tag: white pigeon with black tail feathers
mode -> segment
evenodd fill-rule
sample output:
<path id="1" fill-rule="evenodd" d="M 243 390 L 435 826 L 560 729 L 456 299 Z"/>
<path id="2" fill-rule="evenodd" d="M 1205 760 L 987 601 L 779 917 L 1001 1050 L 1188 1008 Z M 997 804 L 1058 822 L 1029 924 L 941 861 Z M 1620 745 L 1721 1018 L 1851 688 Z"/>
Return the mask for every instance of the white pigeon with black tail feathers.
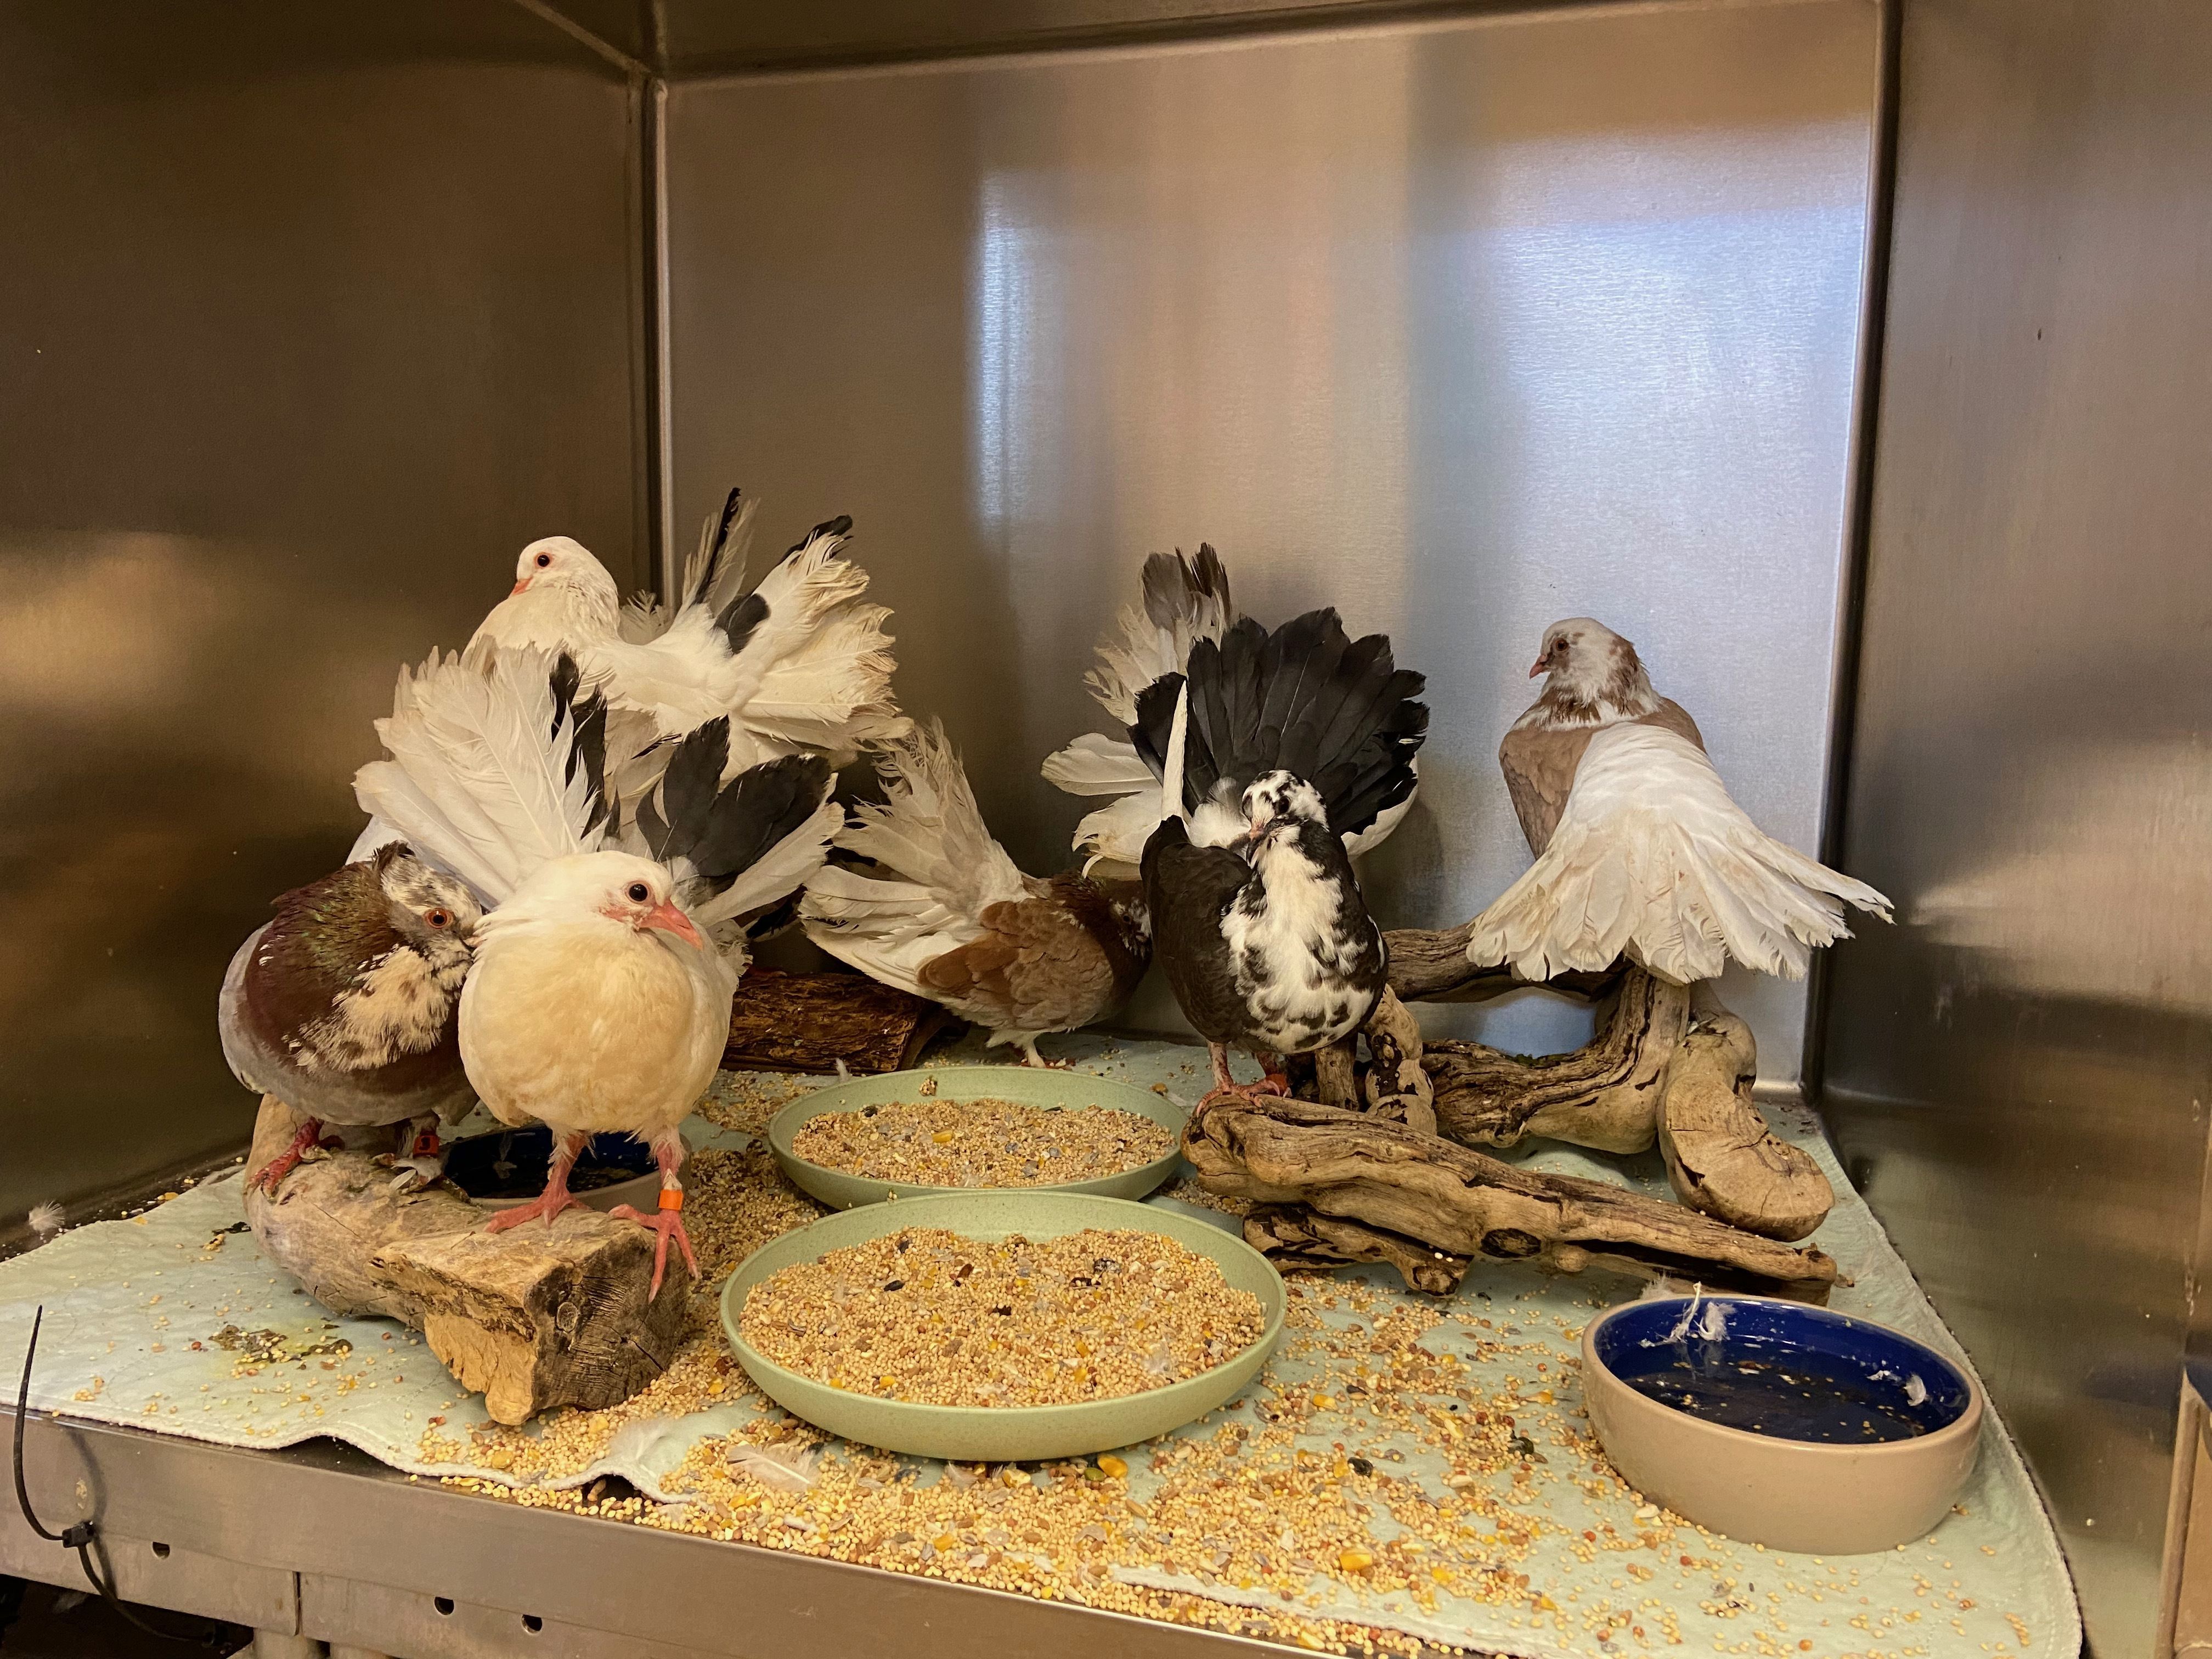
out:
<path id="1" fill-rule="evenodd" d="M 811 878 L 799 913 L 808 935 L 818 946 L 883 982 L 934 1001 L 990 1033 L 989 1042 L 1017 1046 L 1030 1066 L 1044 1065 L 1036 1046 L 1039 1034 L 1074 1030 L 1112 1013 L 1132 994 L 1151 960 L 1149 923 L 1139 884 L 1066 872 L 1045 880 L 1024 874 L 986 827 L 968 779 L 939 723 L 934 720 L 883 748 L 878 763 L 886 786 L 885 805 L 860 804 L 836 845 L 872 861 L 869 870 L 828 863 Z"/>
<path id="2" fill-rule="evenodd" d="M 392 715 L 377 725 L 390 758 L 362 768 L 355 780 L 360 805 L 398 830 L 427 862 L 463 880 L 487 905 L 459 1009 L 459 1054 L 471 1086 L 501 1122 L 545 1121 L 556 1151 L 544 1194 L 489 1224 L 495 1231 L 571 1207 L 566 1176 L 591 1134 L 622 1131 L 651 1146 L 663 1178 L 659 1212 L 614 1212 L 656 1231 L 655 1294 L 672 1237 L 697 1272 L 682 1224 L 679 1124 L 712 1080 L 726 1039 L 732 998 L 745 959 L 741 923 L 750 912 L 796 890 L 819 865 L 843 815 L 828 799 L 831 772 L 822 757 L 787 756 L 747 768 L 725 782 L 730 721 L 718 715 L 680 739 L 649 796 L 627 816 L 606 796 L 605 718 L 592 702 L 575 702 L 576 672 L 568 661 L 480 644 L 401 674 Z"/>
<path id="3" fill-rule="evenodd" d="M 1530 981 L 1569 970 L 1601 971 L 1625 954 L 1659 976 L 1681 984 L 1719 975 L 1729 959 L 1791 980 L 1803 977 L 1811 951 L 1849 936 L 1845 904 L 1890 919 L 1883 895 L 1764 834 L 1728 793 L 1691 716 L 1655 690 L 1632 644 L 1594 620 L 1577 617 L 1550 625 L 1529 677 L 1546 677 L 1544 691 L 1510 730 L 1500 749 L 1501 769 L 1536 862 L 1472 923 L 1467 956 L 1476 966 L 1504 963 Z"/>
<path id="4" fill-rule="evenodd" d="M 890 611 L 865 600 L 868 575 L 844 555 L 853 521 L 842 516 L 817 526 L 748 590 L 744 578 L 755 505 L 733 489 L 720 514 L 709 519 L 685 571 L 683 603 L 672 608 L 643 593 L 624 604 L 613 577 L 586 549 L 566 536 L 532 542 L 518 556 L 514 589 L 484 618 L 474 638 L 502 646 L 568 652 L 611 709 L 649 715 L 660 736 L 678 738 L 719 715 L 730 718 L 729 773 L 781 755 L 809 751 L 847 764 L 863 746 L 904 732 L 889 684 L 896 664 L 884 625 Z"/>
<path id="5" fill-rule="evenodd" d="M 1131 741 L 1162 778 L 1159 821 L 1142 852 L 1141 872 L 1158 957 L 1182 1012 L 1209 1046 L 1217 1091 L 1237 1092 L 1227 1060 L 1232 1047 L 1253 1052 L 1274 1080 L 1285 1056 L 1313 1053 L 1349 1036 L 1366 1023 L 1387 986 L 1383 933 L 1368 910 L 1344 842 L 1345 828 L 1401 804 L 1416 787 L 1412 759 L 1427 733 L 1421 675 L 1397 668 L 1384 635 L 1349 641 L 1334 610 L 1305 614 L 1270 634 L 1249 619 L 1192 649 L 1188 674 L 1158 682 L 1140 696 Z"/>

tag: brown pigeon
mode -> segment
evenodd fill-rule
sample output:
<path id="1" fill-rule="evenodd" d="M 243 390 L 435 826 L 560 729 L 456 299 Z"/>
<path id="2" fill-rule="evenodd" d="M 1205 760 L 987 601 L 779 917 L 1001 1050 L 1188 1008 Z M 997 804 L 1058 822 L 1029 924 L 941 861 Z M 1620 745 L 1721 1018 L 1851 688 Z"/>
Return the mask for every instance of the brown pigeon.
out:
<path id="1" fill-rule="evenodd" d="M 435 1122 L 464 1116 L 477 1098 L 463 1071 L 456 1034 L 457 1011 L 481 911 L 465 884 L 428 867 L 404 843 L 395 842 L 275 901 L 275 917 L 249 937 L 232 958 L 219 1000 L 219 1030 L 226 1059 L 244 1085 L 281 1100 L 307 1118 L 293 1146 L 254 1177 L 271 1190 L 319 1140 L 323 1125 L 399 1125 L 399 1185 L 430 1178 L 441 1167 Z"/>
<path id="2" fill-rule="evenodd" d="M 1536 863 L 1473 923 L 1468 955 L 1477 966 L 1506 963 L 1532 981 L 1566 970 L 1601 971 L 1625 952 L 1660 976 L 1681 983 L 1718 975 L 1729 958 L 1788 979 L 1802 977 L 1811 949 L 1847 936 L 1844 903 L 1889 918 L 1884 896 L 1763 834 L 1728 794 L 1689 714 L 1656 692 L 1632 644 L 1592 619 L 1578 617 L 1547 628 L 1530 677 L 1546 676 L 1544 692 L 1509 732 L 1500 748 L 1501 769 Z"/>
<path id="3" fill-rule="evenodd" d="M 1030 1066 L 1045 1064 L 1036 1046 L 1039 1034 L 1077 1030 L 1109 1014 L 1127 1000 L 1151 961 L 1150 924 L 1139 884 L 1066 873 L 1042 879 L 1024 874 L 986 829 L 963 770 L 939 723 L 884 745 L 879 763 L 888 787 L 886 805 L 860 805 L 836 845 L 875 861 L 872 872 L 827 865 L 811 878 L 800 914 L 810 937 L 822 948 L 883 982 L 933 1000 L 990 1032 L 989 1042 L 1013 1044 Z"/>

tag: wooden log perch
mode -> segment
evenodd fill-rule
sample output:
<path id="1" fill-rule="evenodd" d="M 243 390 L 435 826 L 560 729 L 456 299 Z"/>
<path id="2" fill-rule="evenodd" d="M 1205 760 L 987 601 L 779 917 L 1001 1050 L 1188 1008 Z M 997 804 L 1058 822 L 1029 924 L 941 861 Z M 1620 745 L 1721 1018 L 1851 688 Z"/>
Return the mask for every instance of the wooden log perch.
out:
<path id="1" fill-rule="evenodd" d="M 1396 1268 L 1410 1288 L 1427 1294 L 1446 1295 L 1456 1289 L 1470 1264 L 1468 1258 L 1439 1251 L 1419 1242 L 1341 1217 L 1326 1215 L 1304 1206 L 1259 1206 L 1244 1219 L 1244 1238 L 1283 1268 L 1325 1268 L 1353 1263 L 1380 1262 Z"/>
<path id="2" fill-rule="evenodd" d="M 1475 966 L 1465 954 L 1474 926 L 1471 921 L 1444 930 L 1402 929 L 1385 933 L 1389 986 L 1403 1001 L 1430 1000 L 1448 997 L 1459 1001 L 1481 1001 L 1536 986 L 1585 1000 L 1595 1000 L 1608 994 L 1626 963 L 1599 972 L 1567 972 L 1544 981 L 1528 981 L 1506 965 Z"/>
<path id="3" fill-rule="evenodd" d="M 1735 1226 L 1778 1239 L 1795 1241 L 1809 1236 L 1824 1220 L 1834 1201 L 1833 1188 L 1809 1154 L 1776 1138 L 1751 1098 L 1757 1052 L 1746 1023 L 1714 1005 L 1683 1039 L 1668 1072 L 1659 1100 L 1658 1141 L 1674 1193 L 1685 1202 Z"/>
<path id="4" fill-rule="evenodd" d="M 1453 1255 L 1520 1261 L 1566 1273 L 1600 1266 L 1642 1277 L 1823 1301 L 1839 1275 L 1834 1261 L 1816 1249 L 1796 1249 L 1684 1208 L 1597 1182 L 1527 1170 L 1376 1117 L 1290 1097 L 1224 1098 L 1193 1115 L 1185 1131 L 1183 1152 L 1207 1190 L 1269 1205 L 1305 1205 L 1322 1216 L 1347 1218 Z"/>
<path id="5" fill-rule="evenodd" d="M 495 1235 L 483 1231 L 488 1213 L 446 1182 L 402 1194 L 391 1190 L 394 1170 L 364 1152 L 343 1151 L 302 1163 L 285 1177 L 273 1197 L 255 1189 L 246 1195 L 246 1218 L 267 1254 L 318 1300 L 340 1315 L 384 1315 L 415 1327 L 464 1388 L 482 1393 L 493 1419 L 516 1425 L 551 1407 L 605 1407 L 628 1399 L 664 1370 L 689 1331 L 688 1279 L 677 1260 L 658 1299 L 647 1300 L 654 1248 L 646 1230 L 592 1210 L 568 1211 L 550 1227 L 536 1221 Z M 284 1103 L 264 1096 L 248 1167 L 257 1172 L 291 1141 L 299 1119 Z"/>
<path id="6" fill-rule="evenodd" d="M 1690 991 L 1632 966 L 1621 975 L 1597 1037 L 1569 1054 L 1524 1058 L 1472 1042 L 1438 1040 L 1429 1044 L 1423 1060 L 1435 1089 L 1435 1109 L 1442 1133 L 1468 1144 L 1511 1146 L 1531 1133 L 1608 1152 L 1632 1153 L 1650 1149 L 1656 1135 L 1658 1091 L 1690 1022 Z"/>
<path id="7" fill-rule="evenodd" d="M 951 1020 L 940 1006 L 855 973 L 793 974 L 755 965 L 747 969 L 733 1000 L 731 1031 L 721 1065 L 727 1069 L 830 1073 L 841 1060 L 854 1075 L 878 1074 L 913 1066 L 928 1041 Z"/>

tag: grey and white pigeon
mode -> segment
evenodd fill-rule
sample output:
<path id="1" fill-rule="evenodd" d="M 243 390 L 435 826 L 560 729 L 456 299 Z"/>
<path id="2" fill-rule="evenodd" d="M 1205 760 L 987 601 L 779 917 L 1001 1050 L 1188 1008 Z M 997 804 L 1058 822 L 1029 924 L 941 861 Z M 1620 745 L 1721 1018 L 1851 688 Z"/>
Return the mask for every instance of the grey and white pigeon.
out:
<path id="1" fill-rule="evenodd" d="M 823 949 L 886 984 L 937 1002 L 990 1033 L 990 1044 L 1011 1043 L 1035 1066 L 1045 1064 L 1036 1046 L 1039 1034 L 1073 1030 L 1105 1017 L 1127 1002 L 1151 961 L 1150 927 L 1139 884 L 1068 872 L 1042 879 L 1024 874 L 986 827 L 963 769 L 938 721 L 884 746 L 878 763 L 886 786 L 885 805 L 859 804 L 837 846 L 873 861 L 868 871 L 828 863 L 811 878 L 799 913 L 809 937 Z"/>
<path id="2" fill-rule="evenodd" d="M 1343 839 L 1349 823 L 1373 821 L 1413 791 L 1413 757 L 1427 733 L 1422 676 L 1396 667 L 1385 635 L 1349 641 L 1334 610 L 1310 611 L 1269 634 L 1249 618 L 1191 650 L 1187 676 L 1169 676 L 1141 694 L 1131 740 L 1162 776 L 1161 818 L 1143 849 L 1141 872 L 1157 954 L 1182 1010 L 1209 1046 L 1217 1093 L 1238 1092 L 1227 1059 L 1234 1047 L 1254 1052 L 1279 1089 L 1281 1056 L 1316 1052 L 1352 1034 L 1368 1020 L 1386 986 L 1383 933 L 1369 912 Z"/>
<path id="3" fill-rule="evenodd" d="M 672 1237 L 698 1271 L 682 1221 L 680 1124 L 713 1079 L 727 1037 L 732 998 L 746 956 L 742 925 L 750 913 L 799 889 L 821 861 L 844 816 L 829 799 L 831 770 L 821 756 L 787 756 L 748 767 L 725 781 L 730 720 L 717 715 L 678 741 L 651 794 L 624 813 L 608 799 L 603 724 L 572 704 L 575 670 L 534 651 L 501 651 L 482 643 L 401 676 L 392 716 L 377 726 L 390 759 L 362 767 L 355 781 L 361 805 L 397 828 L 428 863 L 460 878 L 489 902 L 459 1007 L 458 1049 L 470 1086 L 502 1123 L 546 1122 L 556 1143 L 546 1189 L 538 1200 L 495 1217 L 494 1231 L 571 1207 L 567 1174 L 591 1134 L 624 1132 L 653 1148 L 663 1181 L 657 1214 L 614 1210 L 656 1232 L 655 1295 Z"/>
<path id="4" fill-rule="evenodd" d="M 1085 676 L 1086 687 L 1115 726 L 1117 734 L 1087 733 L 1047 757 L 1042 769 L 1046 780 L 1066 793 L 1108 801 L 1083 817 L 1074 832 L 1074 850 L 1085 856 L 1084 870 L 1133 871 L 1158 820 L 1157 774 L 1125 733 L 1137 721 L 1137 699 L 1147 687 L 1182 670 L 1200 640 L 1219 643 L 1240 619 L 1224 564 L 1212 546 L 1202 543 L 1194 559 L 1177 552 L 1150 556 L 1143 566 L 1141 601 L 1124 607 L 1097 648 L 1097 665 Z M 1356 857 L 1386 840 L 1413 805 L 1410 793 L 1371 817 L 1342 826 L 1347 848 Z"/>
<path id="5" fill-rule="evenodd" d="M 433 1179 L 443 1165 L 436 1125 L 465 1116 L 477 1098 L 464 1073 L 456 1034 L 458 1009 L 481 911 L 466 884 L 429 867 L 404 844 L 395 842 L 275 901 L 275 916 L 249 936 L 231 961 L 220 995 L 217 1023 L 226 1060 L 245 1086 L 283 1101 L 306 1119 L 291 1146 L 253 1177 L 270 1191 L 320 1142 L 325 1126 L 398 1126 L 396 1187 Z"/>
<path id="6" fill-rule="evenodd" d="M 1468 957 L 1477 966 L 1504 963 L 1532 981 L 1566 970 L 1602 971 L 1625 953 L 1660 976 L 1681 984 L 1720 975 L 1728 958 L 1792 980 L 1803 976 L 1811 950 L 1848 936 L 1844 904 L 1890 919 L 1883 895 L 1764 834 L 1729 794 L 1688 713 L 1656 693 L 1632 644 L 1590 618 L 1559 621 L 1547 629 L 1530 678 L 1545 677 L 1544 691 L 1507 733 L 1498 754 L 1509 791 L 1536 862 L 1472 923 Z"/>

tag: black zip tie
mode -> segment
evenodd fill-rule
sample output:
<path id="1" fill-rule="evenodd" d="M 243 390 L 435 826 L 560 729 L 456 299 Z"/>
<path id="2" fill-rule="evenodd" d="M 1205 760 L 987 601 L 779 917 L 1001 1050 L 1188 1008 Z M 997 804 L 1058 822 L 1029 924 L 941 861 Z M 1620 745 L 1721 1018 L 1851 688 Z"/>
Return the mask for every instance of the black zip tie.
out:
<path id="1" fill-rule="evenodd" d="M 185 1636 L 159 1629 L 134 1615 L 117 1595 L 111 1582 L 104 1580 L 94 1564 L 92 1550 L 98 1539 L 95 1522 L 80 1519 L 58 1533 L 47 1529 L 38 1518 L 29 1498 L 24 1474 L 23 1452 L 29 1387 L 43 1314 L 43 1304 L 37 1309 L 27 1348 L 16 1402 L 12 1442 L 14 1484 L 19 1507 L 27 1523 L 39 1538 L 73 1550 L 91 1587 L 112 1610 L 131 1626 L 161 1640 L 209 1646 L 211 1629 Z"/>

